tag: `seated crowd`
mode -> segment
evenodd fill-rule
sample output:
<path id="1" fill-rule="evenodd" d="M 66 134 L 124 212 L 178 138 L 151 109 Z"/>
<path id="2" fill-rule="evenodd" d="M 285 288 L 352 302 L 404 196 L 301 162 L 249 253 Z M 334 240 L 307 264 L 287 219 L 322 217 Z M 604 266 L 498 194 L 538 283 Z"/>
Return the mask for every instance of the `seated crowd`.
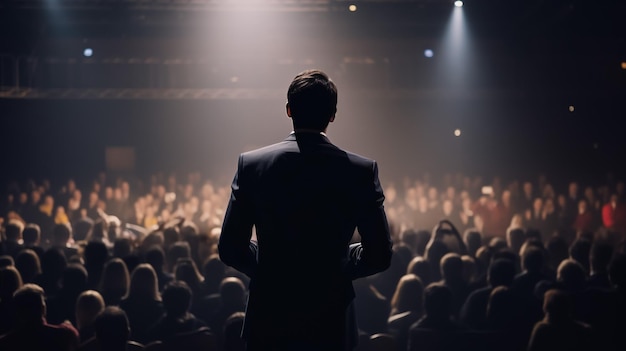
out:
<path id="1" fill-rule="evenodd" d="M 543 176 L 536 182 L 511 182 L 505 186 L 497 177 L 486 188 L 480 178 L 444 176 L 440 184 L 434 185 L 428 179 L 406 180 L 401 187 L 388 183 L 385 204 L 395 244 L 391 267 L 387 271 L 354 282 L 356 297 L 354 302 L 360 334 L 359 350 L 456 350 L 463 349 L 534 350 L 626 350 L 626 286 L 626 195 L 623 181 L 582 188 L 577 182 L 568 183 L 562 195 Z M 110 350 L 196 348 L 207 350 L 244 350 L 239 334 L 245 313 L 248 278 L 220 262 L 217 250 L 221 222 L 230 192 L 228 185 L 218 186 L 194 173 L 181 185 L 175 177 L 153 176 L 148 183 L 118 179 L 111 182 L 102 173 L 82 191 L 72 179 L 57 191 L 47 181 L 10 184 L 8 194 L 0 203 L 0 350 Z"/>

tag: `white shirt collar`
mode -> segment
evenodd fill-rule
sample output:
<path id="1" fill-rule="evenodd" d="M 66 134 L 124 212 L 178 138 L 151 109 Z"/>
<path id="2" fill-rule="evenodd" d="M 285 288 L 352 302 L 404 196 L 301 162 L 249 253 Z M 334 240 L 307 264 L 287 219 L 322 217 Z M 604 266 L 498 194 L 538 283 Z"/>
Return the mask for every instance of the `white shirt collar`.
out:
<path id="1" fill-rule="evenodd" d="M 302 130 L 297 133 L 310 133 L 314 134 L 315 133 L 319 133 L 321 135 L 326 137 L 327 136 L 325 132 L 321 132 L 305 130 Z M 295 131 L 291 131 L 290 135 L 292 135 L 296 133 Z"/>

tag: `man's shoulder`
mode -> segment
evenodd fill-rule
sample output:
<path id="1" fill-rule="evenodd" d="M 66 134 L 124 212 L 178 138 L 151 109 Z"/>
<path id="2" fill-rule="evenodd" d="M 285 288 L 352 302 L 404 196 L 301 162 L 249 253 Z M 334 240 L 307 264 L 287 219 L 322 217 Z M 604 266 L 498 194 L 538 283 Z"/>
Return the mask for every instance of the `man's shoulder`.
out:
<path id="1" fill-rule="evenodd" d="M 272 154 L 275 154 L 285 152 L 292 148 L 291 144 L 288 140 L 283 140 L 283 141 L 244 152 L 241 155 L 241 157 L 248 161 L 251 160 L 261 159 L 267 157 Z"/>
<path id="2" fill-rule="evenodd" d="M 78 337 L 78 332 L 75 327 L 68 323 L 63 323 L 59 324 L 44 324 L 44 332 L 48 333 L 49 335 L 56 336 L 73 339 Z"/>
<path id="3" fill-rule="evenodd" d="M 246 164 L 252 163 L 265 160 L 272 159 L 282 154 L 291 153 L 300 153 L 301 151 L 296 141 L 288 138 L 282 141 L 242 153 L 240 157 L 243 159 Z M 333 155 L 344 158 L 351 163 L 357 165 L 367 167 L 371 167 L 376 161 L 370 158 L 341 148 L 329 142 L 325 146 L 326 155 L 334 154 Z"/>

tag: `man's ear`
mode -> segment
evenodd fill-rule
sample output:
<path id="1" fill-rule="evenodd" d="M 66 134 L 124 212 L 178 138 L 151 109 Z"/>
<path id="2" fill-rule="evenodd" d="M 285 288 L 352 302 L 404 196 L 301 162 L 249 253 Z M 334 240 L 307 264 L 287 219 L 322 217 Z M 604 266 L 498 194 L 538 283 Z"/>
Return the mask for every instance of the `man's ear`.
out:
<path id="1" fill-rule="evenodd" d="M 335 111 L 329 120 L 329 123 L 334 121 L 336 116 L 336 110 L 337 112 L 336 108 Z"/>
<path id="2" fill-rule="evenodd" d="M 290 118 L 292 117 L 291 110 L 288 102 L 286 105 L 286 112 L 288 117 Z"/>

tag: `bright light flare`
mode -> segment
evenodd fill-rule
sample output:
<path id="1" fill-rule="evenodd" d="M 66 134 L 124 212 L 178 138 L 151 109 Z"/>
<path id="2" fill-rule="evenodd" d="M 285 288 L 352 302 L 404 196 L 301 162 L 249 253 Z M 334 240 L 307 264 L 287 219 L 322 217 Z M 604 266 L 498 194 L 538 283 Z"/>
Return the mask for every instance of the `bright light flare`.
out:
<path id="1" fill-rule="evenodd" d="M 573 112 L 575 111 L 575 107 L 572 105 L 570 105 L 568 109 L 570 111 L 568 112 Z"/>
<path id="2" fill-rule="evenodd" d="M 352 12 L 356 12 L 357 10 L 357 6 L 353 4 L 352 4 L 348 6 L 349 11 Z"/>
<path id="3" fill-rule="evenodd" d="M 462 133 L 460 129 L 455 129 L 454 132 L 454 136 L 459 137 L 460 137 Z"/>
<path id="4" fill-rule="evenodd" d="M 424 56 L 428 58 L 432 58 L 434 55 L 434 54 L 433 50 L 429 49 L 426 49 L 424 52 Z"/>
<path id="5" fill-rule="evenodd" d="M 458 0 L 454 2 L 454 6 L 457 7 L 463 7 L 464 4 L 463 1 Z"/>
<path id="6" fill-rule="evenodd" d="M 91 57 L 93 54 L 93 49 L 91 48 L 85 48 L 83 52 L 83 55 L 86 57 Z"/>

